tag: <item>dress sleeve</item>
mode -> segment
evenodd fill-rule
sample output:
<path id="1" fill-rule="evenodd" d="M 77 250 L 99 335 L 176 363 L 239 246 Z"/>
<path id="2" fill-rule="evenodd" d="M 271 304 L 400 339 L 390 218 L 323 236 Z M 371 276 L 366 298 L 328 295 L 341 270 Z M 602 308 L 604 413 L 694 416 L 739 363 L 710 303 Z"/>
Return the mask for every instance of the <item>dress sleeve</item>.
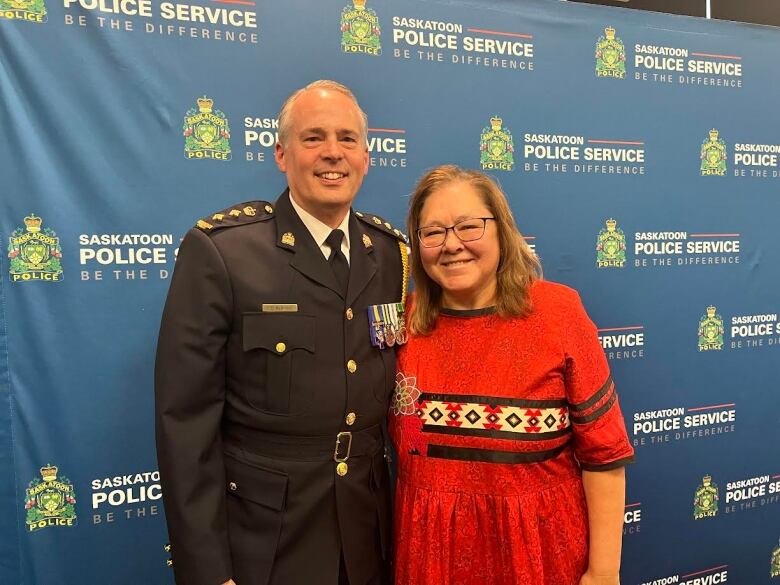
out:
<path id="1" fill-rule="evenodd" d="M 615 387 L 604 352 L 598 340 L 597 329 L 586 313 L 579 296 L 574 292 L 564 325 L 565 382 L 573 433 L 575 454 L 582 468 L 589 471 L 605 471 L 623 466 L 633 461 L 634 451 L 628 438 Z"/>

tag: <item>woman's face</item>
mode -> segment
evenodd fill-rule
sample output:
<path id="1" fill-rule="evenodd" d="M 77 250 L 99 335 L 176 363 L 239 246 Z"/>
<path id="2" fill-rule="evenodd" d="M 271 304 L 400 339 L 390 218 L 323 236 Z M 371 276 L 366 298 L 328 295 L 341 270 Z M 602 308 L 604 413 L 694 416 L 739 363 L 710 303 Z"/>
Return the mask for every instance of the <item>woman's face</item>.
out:
<path id="1" fill-rule="evenodd" d="M 475 309 L 495 305 L 497 270 L 500 258 L 500 248 L 496 222 L 487 220 L 484 235 L 479 239 L 463 243 L 451 229 L 447 230 L 445 243 L 437 247 L 425 248 L 418 242 L 423 267 L 428 276 L 441 287 L 443 306 L 454 309 Z M 447 184 L 432 192 L 425 201 L 418 218 L 420 227 L 437 226 L 449 227 L 466 219 L 493 217 L 478 191 L 468 183 L 458 181 Z"/>

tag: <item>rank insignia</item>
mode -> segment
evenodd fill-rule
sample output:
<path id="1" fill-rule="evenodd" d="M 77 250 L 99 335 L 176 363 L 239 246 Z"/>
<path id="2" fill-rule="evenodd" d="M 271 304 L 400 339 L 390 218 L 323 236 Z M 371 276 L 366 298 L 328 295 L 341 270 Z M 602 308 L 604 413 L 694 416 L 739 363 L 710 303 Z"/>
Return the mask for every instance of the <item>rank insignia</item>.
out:
<path id="1" fill-rule="evenodd" d="M 295 244 L 295 237 L 291 232 L 287 232 L 282 235 L 281 239 L 281 243 L 285 245 L 292 246 L 296 245 Z"/>
<path id="2" fill-rule="evenodd" d="M 404 313 L 404 305 L 401 301 L 397 303 L 389 303 L 377 305 L 369 305 L 368 310 L 370 336 L 372 345 L 381 349 L 394 346 L 396 343 L 400 345 L 406 343 L 407 335 Z"/>
<path id="3" fill-rule="evenodd" d="M 364 243 L 365 248 L 371 248 L 373 245 L 371 238 L 366 234 L 363 234 L 362 239 L 363 245 Z"/>
<path id="4" fill-rule="evenodd" d="M 243 211 L 246 215 L 251 216 L 255 216 L 256 214 L 256 209 L 251 206 L 247 206 L 243 208 Z"/>

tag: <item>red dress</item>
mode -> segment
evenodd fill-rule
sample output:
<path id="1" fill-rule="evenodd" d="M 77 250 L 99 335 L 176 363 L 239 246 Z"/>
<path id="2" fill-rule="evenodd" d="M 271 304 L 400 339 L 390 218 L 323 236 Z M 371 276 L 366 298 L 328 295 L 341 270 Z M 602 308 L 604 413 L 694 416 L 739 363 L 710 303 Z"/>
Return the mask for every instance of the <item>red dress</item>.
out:
<path id="1" fill-rule="evenodd" d="M 530 289 L 534 310 L 527 318 L 503 320 L 488 311 L 442 311 L 430 336 L 413 336 L 399 352 L 397 382 L 390 418 L 390 432 L 399 458 L 395 516 L 396 585 L 576 585 L 587 567 L 588 529 L 581 469 L 597 471 L 620 467 L 632 460 L 633 454 L 606 361 L 595 330 L 575 290 L 539 280 Z"/>

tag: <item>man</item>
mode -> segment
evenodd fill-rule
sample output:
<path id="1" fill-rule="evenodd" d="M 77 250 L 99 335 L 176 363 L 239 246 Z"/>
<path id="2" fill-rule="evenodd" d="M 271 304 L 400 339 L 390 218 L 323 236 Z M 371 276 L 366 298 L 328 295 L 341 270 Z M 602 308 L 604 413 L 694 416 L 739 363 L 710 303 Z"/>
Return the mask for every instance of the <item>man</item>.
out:
<path id="1" fill-rule="evenodd" d="M 244 202 L 200 220 L 182 241 L 162 321 L 156 364 L 157 448 L 176 580 L 179 585 L 284 585 L 381 583 L 389 546 L 388 477 L 381 429 L 395 377 L 395 355 L 385 342 L 403 315 L 390 310 L 406 297 L 406 247 L 402 234 L 380 219 L 351 211 L 351 205 L 368 170 L 367 121 L 350 90 L 336 82 L 319 80 L 293 94 L 282 108 L 275 157 L 279 169 L 286 174 L 289 188 L 273 204 L 263 201 Z"/>

